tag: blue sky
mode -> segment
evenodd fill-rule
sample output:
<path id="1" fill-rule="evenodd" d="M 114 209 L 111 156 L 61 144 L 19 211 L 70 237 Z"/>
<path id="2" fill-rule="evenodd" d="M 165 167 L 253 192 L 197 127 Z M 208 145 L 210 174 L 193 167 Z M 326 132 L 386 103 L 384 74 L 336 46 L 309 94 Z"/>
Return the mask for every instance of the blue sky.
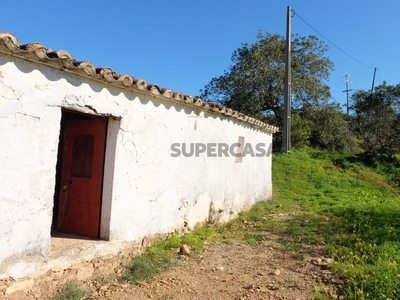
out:
<path id="1" fill-rule="evenodd" d="M 0 31 L 8 31 L 16 35 L 21 43 L 39 42 L 54 50 L 66 49 L 75 59 L 91 61 L 98 67 L 109 67 L 119 73 L 127 74 L 170 89 L 195 96 L 214 77 L 220 76 L 230 66 L 232 52 L 245 42 L 253 43 L 259 30 L 286 36 L 286 9 L 290 5 L 296 14 L 292 19 L 292 33 L 302 36 L 315 35 L 328 44 L 330 48 L 326 55 L 334 62 L 335 68 L 328 83 L 334 98 L 343 105 L 346 101 L 345 88 L 345 74 L 349 75 L 349 89 L 371 89 L 375 66 L 377 70 L 375 86 L 385 80 L 390 84 L 400 84 L 400 16 L 400 0 L 369 1 L 353 0 L 338 0 L 334 1 L 314 0 L 269 1 L 265 0 L 231 1 L 210 0 L 196 1 L 170 0 L 144 1 L 112 1 L 91 0 L 79 1 L 73 0 L 66 2 L 37 0 L 33 1 L 5 1 L 1 5 Z M 299 16 L 310 25 L 304 23 Z"/>

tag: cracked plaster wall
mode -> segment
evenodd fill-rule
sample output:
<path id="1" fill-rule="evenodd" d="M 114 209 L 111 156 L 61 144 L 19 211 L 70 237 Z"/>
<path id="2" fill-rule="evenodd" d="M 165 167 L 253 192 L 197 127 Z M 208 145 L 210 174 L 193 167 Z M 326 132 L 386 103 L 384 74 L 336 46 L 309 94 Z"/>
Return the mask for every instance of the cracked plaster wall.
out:
<path id="1" fill-rule="evenodd" d="M 50 90 L 35 85 L 35 82 L 43 81 L 41 73 L 33 70 L 29 74 L 19 73 L 12 64 L 0 56 L 0 164 L 1 168 L 0 177 L 0 244 L 0 271 L 4 264 L 14 259 L 18 260 L 21 257 L 38 254 L 46 257 L 49 251 L 49 241 L 52 212 L 56 162 L 61 111 L 56 106 Z M 38 77 L 40 80 L 31 80 Z"/>
<path id="2" fill-rule="evenodd" d="M 271 178 L 271 157 L 244 157 L 241 163 L 235 163 L 235 157 L 208 157 L 204 154 L 199 157 L 171 157 L 171 143 L 236 143 L 239 136 L 244 137 L 246 143 L 271 143 L 272 135 L 258 130 L 238 121 L 145 95 L 110 87 L 58 70 L 6 56 L 0 55 L 0 161 L 2 170 L 0 174 L 0 233 L 0 271 L 4 263 L 14 259 L 17 263 L 28 255 L 41 255 L 45 258 L 49 253 L 49 247 L 58 145 L 62 107 L 85 113 L 113 117 L 120 120 L 110 120 L 107 149 L 105 168 L 106 172 L 101 227 L 102 237 L 111 240 L 136 241 L 150 234 L 174 232 L 183 228 L 192 229 L 197 225 L 208 221 L 221 222 L 228 220 L 256 202 L 270 197 L 272 189 Z"/>

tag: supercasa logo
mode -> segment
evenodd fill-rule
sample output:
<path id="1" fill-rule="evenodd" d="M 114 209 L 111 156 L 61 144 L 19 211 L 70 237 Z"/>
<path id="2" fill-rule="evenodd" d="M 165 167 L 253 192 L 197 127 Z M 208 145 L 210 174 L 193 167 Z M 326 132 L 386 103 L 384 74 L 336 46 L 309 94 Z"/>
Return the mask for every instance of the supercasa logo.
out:
<path id="1" fill-rule="evenodd" d="M 256 144 L 240 142 L 231 144 L 225 143 L 172 143 L 170 148 L 171 150 L 171 157 L 178 157 L 182 156 L 187 157 L 198 157 L 202 154 L 206 154 L 207 157 L 267 157 L 271 155 L 272 150 L 272 146 L 270 143 L 267 147 L 267 143 L 256 143 Z"/>

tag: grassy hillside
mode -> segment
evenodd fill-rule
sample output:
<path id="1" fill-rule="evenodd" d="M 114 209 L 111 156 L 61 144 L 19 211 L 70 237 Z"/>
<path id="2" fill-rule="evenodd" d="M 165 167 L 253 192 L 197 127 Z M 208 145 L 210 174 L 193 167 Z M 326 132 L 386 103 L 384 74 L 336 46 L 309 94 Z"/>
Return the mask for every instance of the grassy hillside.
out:
<path id="1" fill-rule="evenodd" d="M 275 192 L 274 197 L 288 213 L 293 213 L 291 220 L 281 223 L 281 232 L 292 235 L 298 243 L 320 243 L 326 245 L 330 256 L 336 259 L 331 268 L 347 283 L 345 293 L 347 299 L 400 299 L 400 273 L 398 263 L 400 263 L 400 192 L 398 185 L 400 172 L 397 167 L 382 163 L 378 163 L 367 167 L 359 157 L 338 155 L 321 152 L 294 152 L 290 155 L 278 154 L 273 156 L 273 181 Z"/>

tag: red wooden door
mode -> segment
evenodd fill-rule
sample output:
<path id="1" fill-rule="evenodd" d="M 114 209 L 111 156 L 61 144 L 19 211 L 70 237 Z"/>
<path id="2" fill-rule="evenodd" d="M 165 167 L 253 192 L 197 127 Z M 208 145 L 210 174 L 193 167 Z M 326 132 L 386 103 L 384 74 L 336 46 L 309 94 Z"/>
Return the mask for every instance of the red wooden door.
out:
<path id="1" fill-rule="evenodd" d="M 101 204 L 104 162 L 105 147 L 107 120 L 100 119 L 88 120 L 67 120 L 65 125 L 64 140 L 61 175 L 61 189 L 59 199 L 57 225 L 60 231 L 93 238 L 99 238 Z"/>

